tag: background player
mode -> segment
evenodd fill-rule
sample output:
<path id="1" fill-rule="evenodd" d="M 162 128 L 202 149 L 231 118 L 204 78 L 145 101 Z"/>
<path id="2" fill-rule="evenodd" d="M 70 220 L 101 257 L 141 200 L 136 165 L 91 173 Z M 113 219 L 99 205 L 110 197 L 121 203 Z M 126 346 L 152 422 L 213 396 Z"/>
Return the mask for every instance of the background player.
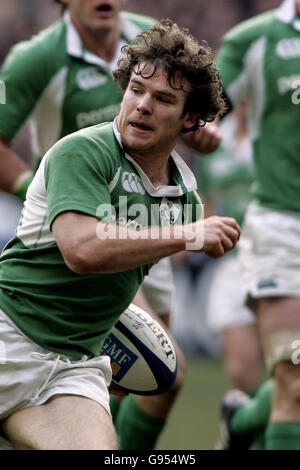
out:
<path id="1" fill-rule="evenodd" d="M 251 310 L 243 304 L 243 287 L 237 255 L 237 248 L 223 258 L 215 262 L 214 273 L 210 284 L 206 315 L 207 324 L 220 338 L 222 355 L 224 359 L 226 371 L 232 386 L 253 394 L 262 381 L 263 373 L 261 348 L 259 343 L 255 316 Z M 212 209 L 213 213 L 234 217 L 241 226 L 250 200 L 250 187 L 254 179 L 253 170 L 251 145 L 248 134 L 247 121 L 247 100 L 245 97 L 232 113 L 228 114 L 221 122 L 220 127 L 223 137 L 222 144 L 216 152 L 206 158 L 197 157 L 195 164 L 198 186 L 201 194 Z"/>
<path id="2" fill-rule="evenodd" d="M 250 206 L 246 216 L 240 248 L 246 290 L 249 303 L 256 312 L 258 325 L 267 365 L 274 378 L 274 390 L 270 419 L 266 434 L 266 449 L 299 449 L 300 435 L 299 386 L 299 366 L 293 359 L 293 346 L 300 336 L 300 312 L 298 277 L 299 267 L 299 200 L 298 196 L 300 176 L 299 157 L 300 143 L 298 132 L 300 115 L 297 103 L 300 69 L 298 45 L 299 41 L 300 3 L 295 0 L 285 0 L 277 10 L 271 11 L 245 22 L 235 28 L 226 35 L 219 54 L 218 62 L 227 95 L 232 105 L 236 105 L 245 92 L 249 95 L 250 113 L 250 127 L 255 167 L 254 203 Z M 231 421 L 232 438 L 235 432 L 247 430 L 247 423 L 252 425 L 255 418 L 259 423 L 264 415 L 261 409 L 270 410 L 270 385 L 262 396 L 263 402 L 259 408 L 244 406 L 235 413 Z M 250 419 L 245 411 L 250 409 L 254 418 Z"/>

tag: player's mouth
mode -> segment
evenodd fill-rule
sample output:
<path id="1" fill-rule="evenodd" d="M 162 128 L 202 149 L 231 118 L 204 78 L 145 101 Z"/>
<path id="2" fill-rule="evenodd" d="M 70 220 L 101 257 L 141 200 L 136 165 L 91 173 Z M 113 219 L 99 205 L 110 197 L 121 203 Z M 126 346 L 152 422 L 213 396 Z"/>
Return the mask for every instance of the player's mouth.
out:
<path id="1" fill-rule="evenodd" d="M 131 121 L 130 124 L 136 131 L 141 132 L 145 132 L 154 131 L 152 130 L 154 129 L 147 125 L 142 122 L 138 121 Z"/>
<path id="2" fill-rule="evenodd" d="M 99 16 L 103 17 L 107 17 L 111 16 L 112 12 L 113 12 L 113 8 L 111 4 L 107 2 L 106 2 L 97 6 L 95 9 L 98 15 Z"/>

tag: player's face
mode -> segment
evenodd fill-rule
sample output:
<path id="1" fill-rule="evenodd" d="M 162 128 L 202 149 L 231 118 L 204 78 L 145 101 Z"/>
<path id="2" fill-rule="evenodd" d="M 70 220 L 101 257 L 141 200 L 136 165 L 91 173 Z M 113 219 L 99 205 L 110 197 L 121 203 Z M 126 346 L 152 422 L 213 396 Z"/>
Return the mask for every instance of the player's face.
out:
<path id="1" fill-rule="evenodd" d="M 119 14 L 123 1 L 124 0 L 62 0 L 67 6 L 71 16 L 76 18 L 76 19 L 81 25 L 89 30 L 95 31 L 110 30 L 118 26 Z"/>
<path id="2" fill-rule="evenodd" d="M 174 88 L 169 85 L 165 72 L 159 68 L 151 78 L 144 78 L 133 71 L 129 83 L 123 98 L 121 109 L 118 119 L 118 127 L 127 151 L 132 154 L 147 155 L 159 154 L 168 156 L 176 144 L 176 142 L 183 128 L 191 128 L 195 121 L 191 118 L 189 113 L 183 115 L 184 107 L 188 94 L 191 90 L 190 84 L 184 79 L 184 89 L 173 89 L 181 87 L 182 81 L 180 76 L 177 77 Z M 143 76 L 151 76 L 154 67 L 150 64 L 142 64 L 140 68 L 146 67 L 143 71 Z"/>

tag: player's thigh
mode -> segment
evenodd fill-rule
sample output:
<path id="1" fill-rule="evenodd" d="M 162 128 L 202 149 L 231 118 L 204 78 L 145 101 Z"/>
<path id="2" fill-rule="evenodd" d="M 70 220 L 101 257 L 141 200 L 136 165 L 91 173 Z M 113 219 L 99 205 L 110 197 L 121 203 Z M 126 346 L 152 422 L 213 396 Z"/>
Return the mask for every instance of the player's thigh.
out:
<path id="1" fill-rule="evenodd" d="M 299 345 L 300 337 L 300 297 L 275 297 L 273 298 L 262 298 L 258 300 L 258 325 L 260 334 L 261 342 L 263 346 L 266 364 L 270 372 L 273 372 L 277 364 L 285 363 L 294 367 L 293 358 L 297 350 L 294 349 Z"/>
<path id="2" fill-rule="evenodd" d="M 117 440 L 115 430 L 111 418 L 105 409 L 98 403 L 88 398 L 74 395 L 58 395 L 44 405 L 35 406 L 24 409 L 15 413 L 3 421 L 3 429 L 6 435 L 16 448 L 23 449 L 50 450 L 113 450 L 117 449 Z"/>
<path id="3" fill-rule="evenodd" d="M 261 348 L 256 324 L 250 324 L 248 325 L 243 325 L 229 328 L 224 330 L 222 335 L 223 343 L 223 347 L 225 355 L 236 360 L 248 365 L 252 363 L 252 361 L 261 358 Z"/>
<path id="4" fill-rule="evenodd" d="M 284 330 L 296 330 L 300 331 L 300 297 L 291 297 L 277 296 L 279 297 L 262 298 L 258 299 L 258 306 L 257 313 L 259 330 L 263 342 L 265 342 L 270 336 L 279 331 Z"/>

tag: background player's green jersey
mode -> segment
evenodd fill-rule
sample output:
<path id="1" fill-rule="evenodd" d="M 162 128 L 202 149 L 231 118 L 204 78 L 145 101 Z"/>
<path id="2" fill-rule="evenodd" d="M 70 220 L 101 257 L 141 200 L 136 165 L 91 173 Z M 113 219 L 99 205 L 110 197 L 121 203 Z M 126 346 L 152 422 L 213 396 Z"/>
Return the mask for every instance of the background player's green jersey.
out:
<path id="1" fill-rule="evenodd" d="M 217 213 L 221 215 L 235 218 L 240 225 L 242 225 L 245 213 L 250 201 L 250 188 L 253 181 L 253 170 L 251 146 L 247 135 L 238 141 L 236 133 L 238 123 L 236 114 L 231 112 L 222 122 L 220 126 L 223 136 L 223 140 L 217 151 L 210 155 L 203 157 L 196 156 L 194 170 L 196 176 L 200 194 L 208 201 L 213 203 L 214 209 Z"/>
<path id="2" fill-rule="evenodd" d="M 0 135 L 9 141 L 13 139 L 26 120 L 30 117 L 32 141 L 32 150 L 36 160 L 34 164 L 37 168 L 41 158 L 57 140 L 64 136 L 82 128 L 99 123 L 110 121 L 117 115 L 122 97 L 119 88 L 112 78 L 112 72 L 116 66 L 122 46 L 134 40 L 137 34 L 148 29 L 156 22 L 152 18 L 121 11 L 121 38 L 114 58 L 109 64 L 85 48 L 77 31 L 71 21 L 68 13 L 61 19 L 29 40 L 21 42 L 12 48 L 5 61 L 0 74 L 0 79 L 6 84 L 6 104 L 0 106 Z"/>
<path id="3" fill-rule="evenodd" d="M 188 222 L 202 216 L 200 200 L 195 192 L 196 182 L 194 176 L 182 159 L 173 151 L 171 161 L 171 170 L 173 185 L 155 188 L 132 158 L 124 153 L 116 127 L 111 122 L 87 128 L 65 137 L 53 146 L 44 158 L 29 189 L 15 238 L 8 243 L 0 258 L 0 307 L 29 338 L 46 349 L 66 354 L 78 360 L 84 353 L 89 356 L 98 354 L 104 339 L 120 315 L 133 299 L 140 285 L 153 263 L 115 274 L 76 274 L 67 267 L 51 230 L 52 223 L 59 214 L 68 211 L 75 211 L 132 228 Z M 183 220 L 184 204 L 188 204 L 190 219 Z"/>
<path id="4" fill-rule="evenodd" d="M 258 16 L 242 23 L 226 34 L 218 55 L 217 62 L 226 92 L 234 106 L 245 93 L 249 96 L 250 112 L 250 136 L 253 143 L 253 155 L 255 167 L 255 183 L 253 187 L 253 197 L 262 206 L 277 210 L 300 211 L 300 205 L 300 141 L 299 137 L 300 121 L 300 18 L 295 15 L 295 8 L 291 9 L 292 3 L 284 2 L 279 9 Z"/>

